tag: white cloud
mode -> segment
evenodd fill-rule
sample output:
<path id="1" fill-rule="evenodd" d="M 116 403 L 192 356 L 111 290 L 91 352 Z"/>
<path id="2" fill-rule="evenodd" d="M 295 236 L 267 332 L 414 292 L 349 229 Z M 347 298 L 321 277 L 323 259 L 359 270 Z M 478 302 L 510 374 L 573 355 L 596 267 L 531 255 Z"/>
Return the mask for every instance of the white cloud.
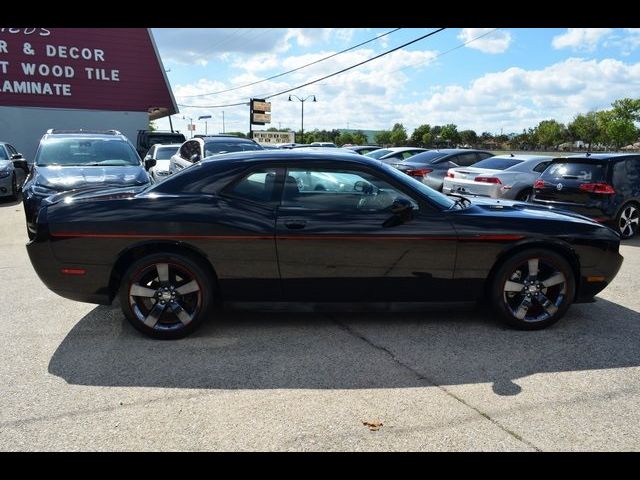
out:
<path id="1" fill-rule="evenodd" d="M 569 28 L 564 34 L 556 36 L 552 39 L 552 44 L 555 49 L 571 48 L 575 50 L 593 51 L 601 40 L 612 32 L 612 29 L 608 28 Z"/>
<path id="2" fill-rule="evenodd" d="M 479 50 L 485 53 L 496 54 L 505 52 L 511 44 L 512 38 L 511 33 L 503 30 L 496 30 L 496 31 L 474 41 L 465 46 Z M 463 28 L 457 38 L 464 42 L 468 42 L 495 29 L 491 28 Z"/>

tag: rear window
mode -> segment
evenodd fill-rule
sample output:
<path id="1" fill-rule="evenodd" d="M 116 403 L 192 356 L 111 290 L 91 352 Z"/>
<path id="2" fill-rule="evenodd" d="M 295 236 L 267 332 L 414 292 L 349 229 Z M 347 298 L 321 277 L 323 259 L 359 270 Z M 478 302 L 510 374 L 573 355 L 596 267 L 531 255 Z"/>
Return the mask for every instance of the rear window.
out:
<path id="1" fill-rule="evenodd" d="M 513 159 L 509 158 L 510 159 L 492 157 L 488 159 L 482 160 L 472 165 L 475 168 L 479 168 L 499 170 L 504 170 L 508 168 L 512 167 L 522 162 L 522 160 Z"/>
<path id="2" fill-rule="evenodd" d="M 392 153 L 392 151 L 387 149 L 380 149 L 373 151 L 366 154 L 368 156 L 375 159 L 378 159 L 387 154 Z"/>
<path id="3" fill-rule="evenodd" d="M 605 181 L 605 174 L 606 164 L 595 162 L 552 162 L 548 169 L 545 170 L 541 177 L 542 178 L 565 179 L 572 179 L 593 182 Z"/>

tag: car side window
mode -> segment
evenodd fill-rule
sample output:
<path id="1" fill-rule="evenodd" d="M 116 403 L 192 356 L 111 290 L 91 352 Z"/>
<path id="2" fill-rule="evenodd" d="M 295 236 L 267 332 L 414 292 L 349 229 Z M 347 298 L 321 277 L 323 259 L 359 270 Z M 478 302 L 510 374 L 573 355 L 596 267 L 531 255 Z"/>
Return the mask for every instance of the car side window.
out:
<path id="1" fill-rule="evenodd" d="M 399 198 L 409 201 L 417 211 L 418 206 L 416 202 L 384 180 L 367 172 L 354 170 L 312 169 L 289 168 L 286 174 L 282 196 L 282 206 L 324 211 L 364 212 L 376 212 L 391 211 L 392 204 Z"/>
<path id="2" fill-rule="evenodd" d="M 415 152 L 407 151 L 401 153 L 403 159 L 405 159 L 411 157 L 415 154 Z"/>
<path id="3" fill-rule="evenodd" d="M 225 190 L 226 194 L 231 196 L 262 203 L 272 201 L 274 189 L 276 182 L 276 177 L 277 173 L 276 169 L 264 169 L 249 173 L 240 180 L 233 184 L 229 189 Z"/>
<path id="4" fill-rule="evenodd" d="M 627 196 L 634 195 L 640 188 L 637 186 L 640 185 L 640 159 L 636 158 L 631 158 L 624 160 L 618 161 L 613 164 L 612 182 L 615 190 L 621 194 Z"/>
<path id="5" fill-rule="evenodd" d="M 461 167 L 465 167 L 470 166 L 477 162 L 478 160 L 476 153 L 466 153 L 457 155 L 453 161 Z"/>
<path id="6" fill-rule="evenodd" d="M 477 154 L 480 160 L 482 160 L 493 157 L 494 155 L 490 153 L 481 152 Z"/>
<path id="7" fill-rule="evenodd" d="M 533 169 L 534 172 L 540 173 L 544 172 L 550 163 L 550 161 L 545 161 L 540 163 L 535 167 Z"/>
<path id="8" fill-rule="evenodd" d="M 4 146 L 0 145 L 0 160 L 7 160 L 9 159 L 8 152 L 6 151 Z"/>

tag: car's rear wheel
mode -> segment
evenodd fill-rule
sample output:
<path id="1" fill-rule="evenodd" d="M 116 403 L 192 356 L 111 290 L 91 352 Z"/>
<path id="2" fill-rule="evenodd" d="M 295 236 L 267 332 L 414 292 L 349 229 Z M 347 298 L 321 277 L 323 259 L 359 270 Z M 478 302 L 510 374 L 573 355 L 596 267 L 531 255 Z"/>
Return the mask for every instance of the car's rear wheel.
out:
<path id="1" fill-rule="evenodd" d="M 526 189 L 520 192 L 519 192 L 516 198 L 517 201 L 528 202 L 530 201 L 532 193 L 533 193 L 531 189 Z"/>
<path id="2" fill-rule="evenodd" d="M 124 314 L 132 325 L 141 332 L 151 337 L 161 339 L 174 339 L 181 338 L 193 332 L 209 315 L 213 302 L 213 289 L 214 281 L 210 273 L 189 256 L 173 254 L 152 254 L 137 261 L 128 269 L 123 278 L 120 288 L 120 300 Z"/>
<path id="3" fill-rule="evenodd" d="M 638 232 L 640 220 L 640 207 L 634 203 L 630 203 L 623 206 L 618 215 L 616 223 L 618 231 L 623 239 L 633 238 Z"/>
<path id="4" fill-rule="evenodd" d="M 516 328 L 526 330 L 535 330 L 547 327 L 558 321 L 566 312 L 573 300 L 575 292 L 575 279 L 573 271 L 568 261 L 557 253 L 542 249 L 531 249 L 516 254 L 506 260 L 495 273 L 491 287 L 492 302 L 496 310 L 507 323 Z"/>

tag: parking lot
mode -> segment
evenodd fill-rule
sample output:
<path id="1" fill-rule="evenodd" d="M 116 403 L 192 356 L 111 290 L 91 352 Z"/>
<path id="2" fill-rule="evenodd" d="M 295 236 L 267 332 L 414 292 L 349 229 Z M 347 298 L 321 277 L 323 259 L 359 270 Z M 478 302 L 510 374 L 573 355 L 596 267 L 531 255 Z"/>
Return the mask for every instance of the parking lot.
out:
<path id="1" fill-rule="evenodd" d="M 478 312 L 472 306 L 438 307 L 425 314 L 414 307 L 374 305 L 344 314 L 334 309 L 291 308 L 239 309 L 223 312 L 188 339 L 170 342 L 147 339 L 128 325 L 117 306 L 98 306 L 65 300 L 46 289 L 32 269 L 24 245 L 27 241 L 22 204 L 0 199 L 2 298 L 0 317 L 0 450 L 535 450 L 639 450 L 640 444 L 640 303 L 636 273 L 640 268 L 640 239 L 626 241 L 621 251 L 626 260 L 614 282 L 592 304 L 574 305 L 564 319 L 547 330 L 530 332 L 510 331 L 489 314 Z"/>

